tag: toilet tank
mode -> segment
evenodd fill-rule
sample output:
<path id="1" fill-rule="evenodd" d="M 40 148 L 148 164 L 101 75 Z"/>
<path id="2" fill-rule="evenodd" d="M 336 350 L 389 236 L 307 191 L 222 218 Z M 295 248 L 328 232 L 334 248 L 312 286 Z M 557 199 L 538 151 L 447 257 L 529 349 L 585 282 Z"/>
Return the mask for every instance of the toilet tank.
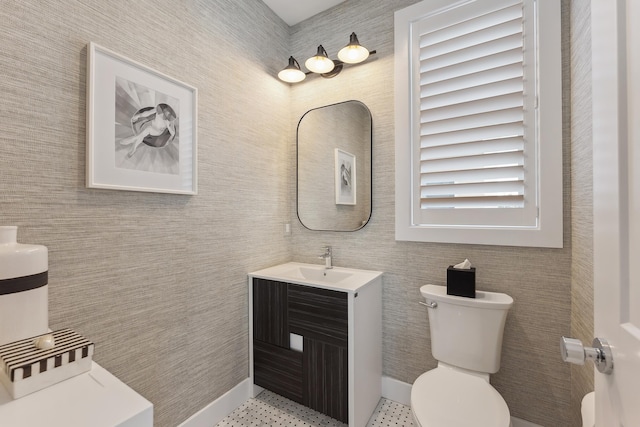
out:
<path id="1" fill-rule="evenodd" d="M 425 285 L 420 288 L 422 296 L 426 299 L 427 303 L 436 302 L 438 307 L 428 309 L 431 338 L 431 349 L 433 357 L 437 360 L 454 366 L 479 372 L 492 374 L 498 371 L 500 367 L 502 342 L 504 327 L 508 311 L 514 300 L 506 294 L 490 292 L 476 291 L 476 298 L 470 298 L 447 295 L 445 286 Z"/>

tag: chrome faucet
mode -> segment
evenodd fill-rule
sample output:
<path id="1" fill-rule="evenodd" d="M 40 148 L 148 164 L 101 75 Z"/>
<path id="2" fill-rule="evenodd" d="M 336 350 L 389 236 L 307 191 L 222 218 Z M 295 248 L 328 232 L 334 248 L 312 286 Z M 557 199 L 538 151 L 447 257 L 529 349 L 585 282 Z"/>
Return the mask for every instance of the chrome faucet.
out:
<path id="1" fill-rule="evenodd" d="M 320 259 L 324 259 L 325 261 L 325 268 L 328 269 L 334 268 L 332 266 L 332 247 L 330 246 L 325 246 L 324 248 L 325 252 L 321 255 L 319 257 Z"/>

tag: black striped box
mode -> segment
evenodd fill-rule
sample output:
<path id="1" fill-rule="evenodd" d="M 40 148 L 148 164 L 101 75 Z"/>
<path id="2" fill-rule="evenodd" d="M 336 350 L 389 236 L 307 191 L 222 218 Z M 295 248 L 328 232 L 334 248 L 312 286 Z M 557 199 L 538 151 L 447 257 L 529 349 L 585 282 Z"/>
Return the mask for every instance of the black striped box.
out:
<path id="1" fill-rule="evenodd" d="M 35 343 L 38 336 L 13 342 L 0 346 L 0 380 L 15 400 L 16 399 L 87 371 L 91 369 L 94 344 L 85 338 L 70 329 L 61 329 L 51 333 L 55 341 L 54 347 L 46 350 L 36 348 Z"/>

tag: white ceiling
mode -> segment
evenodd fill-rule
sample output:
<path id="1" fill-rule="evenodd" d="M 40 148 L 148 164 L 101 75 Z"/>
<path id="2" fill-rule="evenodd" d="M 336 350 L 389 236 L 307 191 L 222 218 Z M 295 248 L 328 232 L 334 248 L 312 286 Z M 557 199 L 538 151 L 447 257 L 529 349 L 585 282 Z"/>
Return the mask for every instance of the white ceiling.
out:
<path id="1" fill-rule="evenodd" d="M 292 26 L 306 19 L 345 1 L 347 0 L 264 0 L 262 1 L 279 16 L 290 26 Z"/>

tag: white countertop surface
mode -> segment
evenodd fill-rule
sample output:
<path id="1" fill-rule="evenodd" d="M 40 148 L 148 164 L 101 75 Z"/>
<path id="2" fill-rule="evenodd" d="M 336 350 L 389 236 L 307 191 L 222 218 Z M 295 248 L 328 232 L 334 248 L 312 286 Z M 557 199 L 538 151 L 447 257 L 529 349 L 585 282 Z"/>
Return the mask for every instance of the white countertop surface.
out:
<path id="1" fill-rule="evenodd" d="M 13 400 L 4 387 L 0 384 L 0 426 L 5 427 L 130 427 L 153 427 L 153 405 L 148 401 L 95 362 L 92 362 L 92 369 L 88 372 L 79 375 L 18 399 Z"/>
<path id="2" fill-rule="evenodd" d="M 322 274 L 325 270 L 325 267 L 321 265 L 290 262 L 249 273 L 249 277 L 254 277 L 284 282 L 304 285 L 327 289 L 354 293 L 363 287 L 373 282 L 376 278 L 380 277 L 383 273 L 378 271 L 365 270 L 337 267 L 327 270 L 327 280 L 322 279 Z M 313 274 L 319 279 L 309 278 L 305 278 L 301 273 L 306 269 L 320 274 Z M 333 282 L 331 281 L 332 275 L 345 278 Z"/>

